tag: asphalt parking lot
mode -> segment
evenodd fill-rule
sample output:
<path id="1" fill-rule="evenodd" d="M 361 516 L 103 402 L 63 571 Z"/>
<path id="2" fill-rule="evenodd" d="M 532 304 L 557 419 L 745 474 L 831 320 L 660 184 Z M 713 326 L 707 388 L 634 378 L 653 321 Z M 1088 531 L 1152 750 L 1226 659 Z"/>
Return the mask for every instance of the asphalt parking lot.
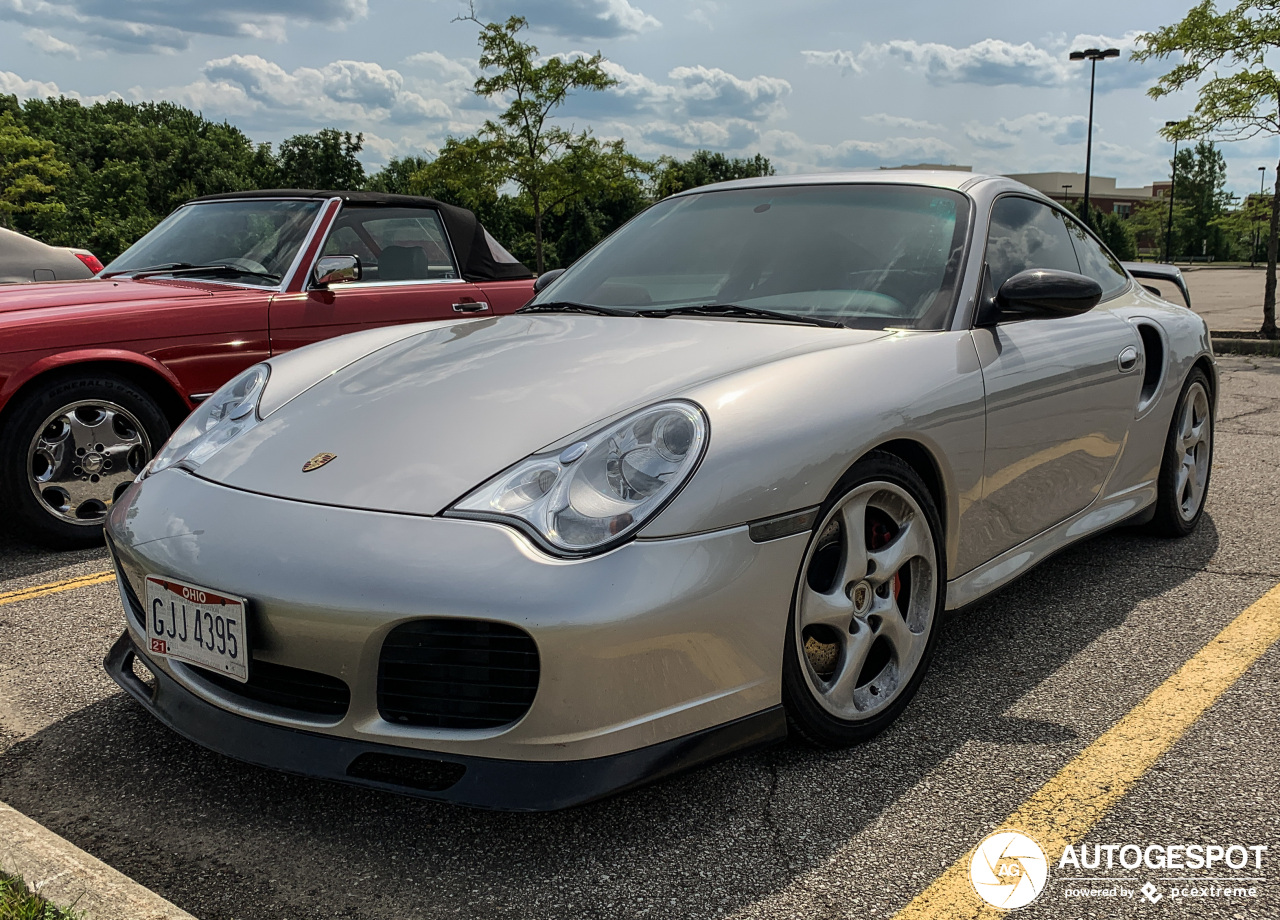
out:
<path id="1" fill-rule="evenodd" d="M 0 529 L 0 798 L 200 918 L 794 918 L 893 917 L 1171 676 L 1280 579 L 1280 359 L 1223 357 L 1216 454 L 1207 512 L 1196 535 L 1173 543 L 1122 530 L 1076 545 L 1001 593 L 946 622 L 937 659 L 916 700 L 891 730 L 852 751 L 820 752 L 790 741 L 599 803 L 545 816 L 485 813 L 276 774 L 234 762 L 181 740 L 143 712 L 106 677 L 100 662 L 124 624 L 113 582 L 91 577 L 108 569 L 103 551 L 45 554 Z M 1085 834 L 1085 844 L 1268 846 L 1260 868 L 1198 873 L 1140 869 L 1073 873 L 1052 867 L 1045 890 L 1019 917 L 1280 918 L 1280 645 L 1271 645 Z M 1216 883 L 1168 880 L 1168 876 L 1244 877 L 1254 896 L 1171 895 L 1171 884 L 1196 892 Z M 1107 876 L 1116 896 L 1071 897 L 1072 875 Z M 74 578 L 81 586 L 49 593 L 18 593 Z M 1136 893 L 1147 880 L 1165 887 L 1155 904 Z"/>

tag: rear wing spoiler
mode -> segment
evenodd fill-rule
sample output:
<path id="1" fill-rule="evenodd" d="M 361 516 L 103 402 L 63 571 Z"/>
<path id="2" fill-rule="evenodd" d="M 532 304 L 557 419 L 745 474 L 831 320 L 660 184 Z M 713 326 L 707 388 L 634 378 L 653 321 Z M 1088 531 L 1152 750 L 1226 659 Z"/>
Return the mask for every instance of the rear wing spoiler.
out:
<path id="1" fill-rule="evenodd" d="M 1121 262 L 1122 266 L 1135 278 L 1162 281 L 1175 285 L 1180 291 L 1187 307 L 1191 308 L 1191 298 L 1183 274 L 1179 268 L 1170 264 L 1126 262 Z"/>

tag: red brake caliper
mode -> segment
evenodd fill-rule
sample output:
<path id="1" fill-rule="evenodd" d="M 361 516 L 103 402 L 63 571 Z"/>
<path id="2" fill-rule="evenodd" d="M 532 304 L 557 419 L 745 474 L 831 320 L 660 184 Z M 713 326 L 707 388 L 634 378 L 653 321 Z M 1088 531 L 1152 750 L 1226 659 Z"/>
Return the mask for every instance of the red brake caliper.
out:
<path id="1" fill-rule="evenodd" d="M 871 523 L 868 541 L 870 549 L 874 551 L 890 543 L 896 535 L 896 531 L 889 525 L 877 520 Z M 897 601 L 901 588 L 901 579 L 900 574 L 895 572 L 893 577 L 892 588 L 894 600 Z"/>

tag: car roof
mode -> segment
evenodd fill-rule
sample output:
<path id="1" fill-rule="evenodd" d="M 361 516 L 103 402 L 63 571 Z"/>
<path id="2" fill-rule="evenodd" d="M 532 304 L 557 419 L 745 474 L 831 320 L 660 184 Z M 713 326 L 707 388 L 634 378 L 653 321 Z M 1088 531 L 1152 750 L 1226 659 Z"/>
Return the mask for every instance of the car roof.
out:
<path id="1" fill-rule="evenodd" d="M 948 189 L 964 192 L 981 183 L 996 182 L 1019 190 L 1035 192 L 1028 187 L 1006 177 L 957 170 L 897 169 L 868 169 L 851 171 L 758 177 L 717 183 L 687 190 L 678 194 L 683 195 L 711 190 L 725 190 L 753 188 L 839 184 L 886 184 L 922 186 Z"/>
<path id="2" fill-rule="evenodd" d="M 394 207 L 421 207 L 439 210 L 448 206 L 432 198 L 367 191 L 298 189 L 262 189 L 205 195 L 192 199 L 187 203 L 244 199 L 323 199 L 338 198 L 353 204 Z"/>

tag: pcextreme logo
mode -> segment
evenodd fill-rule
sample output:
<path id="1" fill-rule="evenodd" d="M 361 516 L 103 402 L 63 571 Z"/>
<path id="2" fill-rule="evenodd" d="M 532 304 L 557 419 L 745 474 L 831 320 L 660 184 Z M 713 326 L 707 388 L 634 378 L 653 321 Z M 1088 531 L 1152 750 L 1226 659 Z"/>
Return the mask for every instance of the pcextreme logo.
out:
<path id="1" fill-rule="evenodd" d="M 973 886 L 980 897 L 994 906 L 1009 910 L 1020 908 L 1035 900 L 1044 889 L 1048 876 L 1048 860 L 1039 845 L 1029 837 L 1017 831 L 1003 830 L 989 835 L 978 846 L 971 860 L 970 875 Z"/>
<path id="2" fill-rule="evenodd" d="M 1149 905 L 1199 899 L 1256 899 L 1267 880 L 1263 873 L 1268 845 L 1200 843 L 1162 845 L 1119 843 L 1067 845 L 1056 862 L 1057 883 L 1061 886 L 1060 897 L 1074 899 L 1144 900 Z M 982 839 L 970 860 L 970 879 L 977 894 L 987 903 L 1007 911 L 1025 907 L 1044 893 L 1049 883 L 1049 861 L 1042 847 L 1026 833 L 1004 828 Z"/>

